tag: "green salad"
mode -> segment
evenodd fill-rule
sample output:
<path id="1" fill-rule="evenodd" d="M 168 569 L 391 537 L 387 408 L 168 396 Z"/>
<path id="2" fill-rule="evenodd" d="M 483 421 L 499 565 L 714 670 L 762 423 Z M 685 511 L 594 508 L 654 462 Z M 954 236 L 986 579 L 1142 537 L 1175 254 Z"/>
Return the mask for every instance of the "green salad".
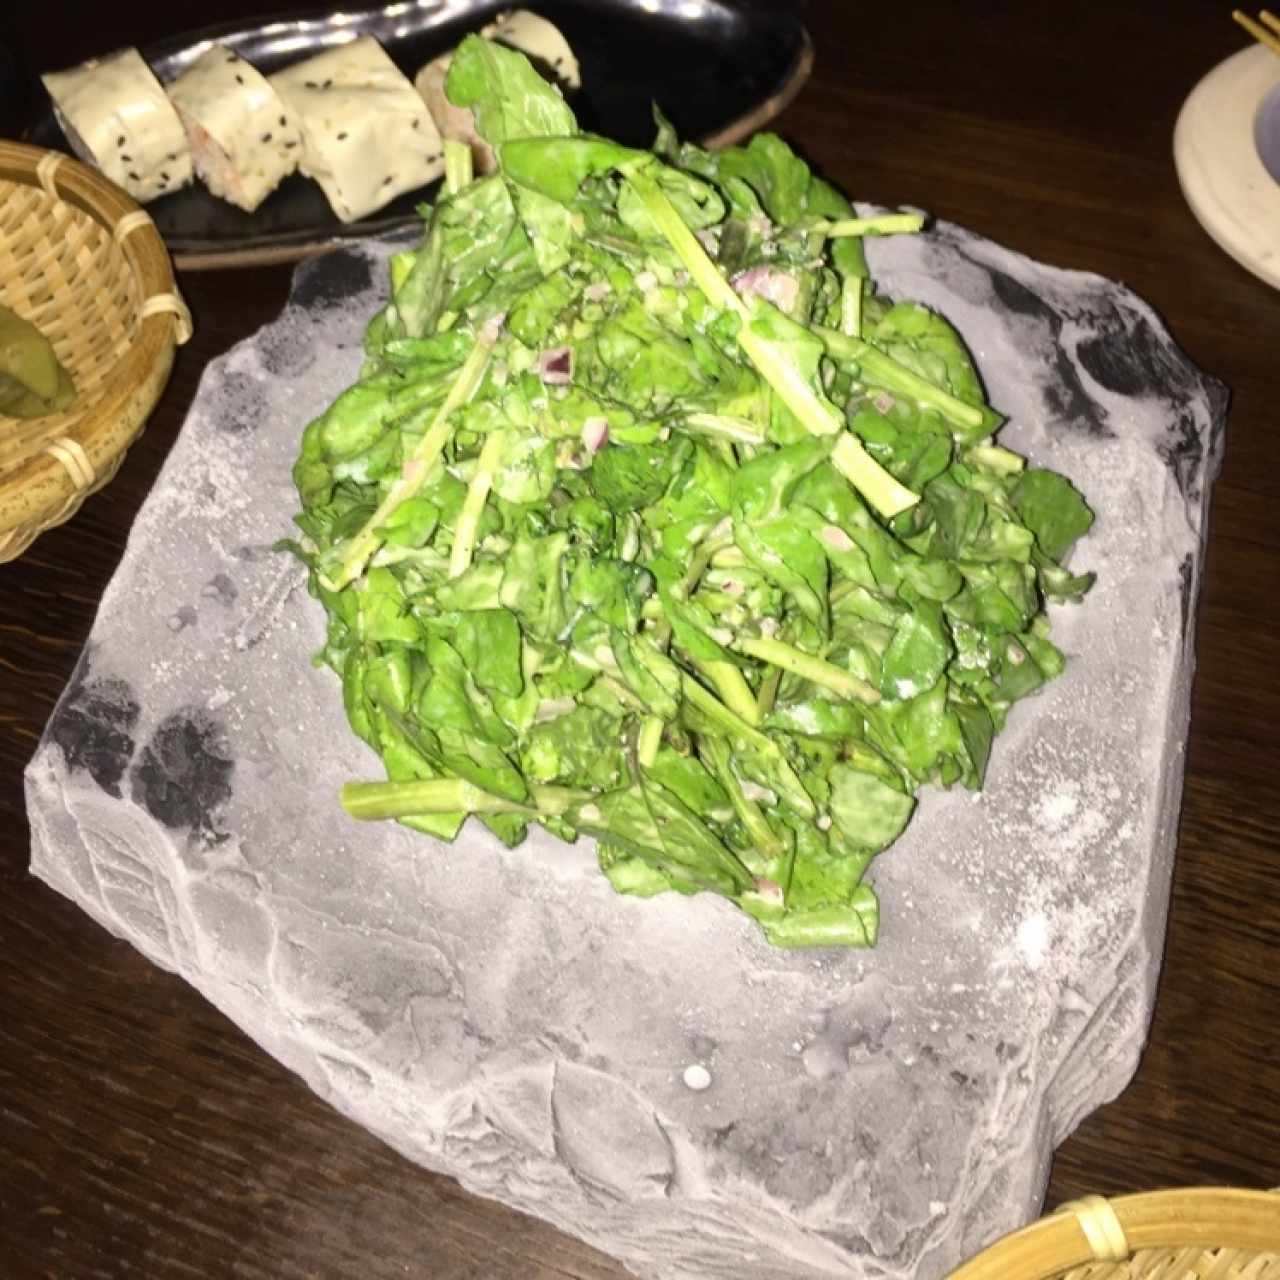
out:
<path id="1" fill-rule="evenodd" d="M 390 301 L 368 326 L 361 377 L 306 429 L 293 474 L 302 503 L 295 549 L 329 618 L 322 659 L 340 675 L 349 724 L 383 759 L 387 780 L 347 783 L 341 801 L 355 819 L 389 819 L 449 841 L 471 814 L 513 847 L 534 821 L 565 840 L 594 836 L 601 871 L 624 894 L 716 892 L 736 902 L 777 946 L 872 946 L 880 916 L 866 868 L 906 827 L 922 784 L 978 786 L 1010 705 L 1062 671 L 1043 605 L 1081 597 L 1091 582 L 1061 564 L 1093 517 L 1072 484 L 994 442 L 1000 424 L 961 339 L 944 319 L 916 303 L 882 297 L 867 274 L 863 237 L 920 230 L 913 213 L 861 218 L 776 135 L 714 153 L 679 141 L 660 116 L 653 151 L 638 151 L 581 131 L 564 99 L 517 53 L 472 36 L 456 52 L 446 88 L 497 154 L 498 172 L 475 179 L 466 146 L 448 144 L 445 189 L 425 216 L 421 247 L 392 257 Z"/>

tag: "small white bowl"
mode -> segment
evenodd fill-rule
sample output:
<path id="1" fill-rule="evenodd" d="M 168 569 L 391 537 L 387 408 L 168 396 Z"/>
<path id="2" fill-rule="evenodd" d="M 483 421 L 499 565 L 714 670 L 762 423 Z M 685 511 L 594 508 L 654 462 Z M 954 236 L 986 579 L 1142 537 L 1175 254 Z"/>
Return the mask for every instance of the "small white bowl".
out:
<path id="1" fill-rule="evenodd" d="M 1263 162 L 1260 146 L 1267 152 L 1269 163 L 1280 169 L 1280 57 L 1255 44 L 1220 63 L 1200 81 L 1181 108 L 1174 132 L 1174 159 L 1181 187 L 1192 212 L 1211 237 L 1244 267 L 1276 288 L 1280 288 L 1280 183 Z"/>

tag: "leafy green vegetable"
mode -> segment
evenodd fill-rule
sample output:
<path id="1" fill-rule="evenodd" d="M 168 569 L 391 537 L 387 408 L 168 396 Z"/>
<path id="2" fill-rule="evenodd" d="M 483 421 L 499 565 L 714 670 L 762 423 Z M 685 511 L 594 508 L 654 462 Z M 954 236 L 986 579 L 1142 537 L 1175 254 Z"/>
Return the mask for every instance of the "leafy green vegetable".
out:
<path id="1" fill-rule="evenodd" d="M 880 908 L 865 872 L 906 827 L 923 784 L 979 786 L 1009 707 L 1060 673 L 1065 660 L 1049 639 L 1045 600 L 1079 600 L 1092 580 L 1061 564 L 1093 516 L 1071 483 L 993 442 L 1000 423 L 961 339 L 943 318 L 915 303 L 881 298 L 869 279 L 861 237 L 919 231 L 916 214 L 860 216 L 780 139 L 765 134 L 717 154 L 678 141 L 662 117 L 652 153 L 580 132 L 565 100 L 515 52 L 472 37 L 456 53 L 446 86 L 496 151 L 500 171 L 477 181 L 458 151 L 419 248 L 392 257 L 390 299 L 366 330 L 362 376 L 304 431 L 294 474 L 301 501 L 299 553 L 329 620 L 323 658 L 339 676 L 351 728 L 382 757 L 388 780 L 348 783 L 342 801 L 355 818 L 394 820 L 449 840 L 471 814 L 512 845 L 537 821 L 561 837 L 596 836 L 600 868 L 620 893 L 717 892 L 734 900 L 777 946 L 871 946 L 877 938 Z"/>

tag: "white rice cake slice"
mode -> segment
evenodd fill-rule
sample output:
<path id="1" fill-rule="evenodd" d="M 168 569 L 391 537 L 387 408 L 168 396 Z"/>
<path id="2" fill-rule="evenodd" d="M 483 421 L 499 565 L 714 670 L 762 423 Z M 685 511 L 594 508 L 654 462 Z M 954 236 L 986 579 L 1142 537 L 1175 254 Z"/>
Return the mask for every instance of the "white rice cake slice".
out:
<path id="1" fill-rule="evenodd" d="M 159 82 L 135 48 L 128 48 L 99 59 L 93 59 L 65 71 L 44 73 L 41 78 L 51 98 L 55 116 L 75 153 L 100 170 L 142 204 L 187 185 L 192 180 L 192 158 L 183 125 Z"/>
<path id="2" fill-rule="evenodd" d="M 299 164 L 302 157 L 302 128 L 295 114 L 261 73 L 232 50 L 215 43 L 167 88 L 185 128 L 196 173 L 213 194 L 251 213 Z"/>
<path id="3" fill-rule="evenodd" d="M 547 19 L 526 10 L 514 10 L 498 19 L 485 34 L 490 38 L 522 53 L 552 72 L 563 88 L 578 89 L 581 83 L 579 64 L 563 34 Z"/>
<path id="4" fill-rule="evenodd" d="M 579 64 L 566 39 L 552 23 L 529 11 L 515 10 L 500 17 L 480 30 L 480 36 L 499 42 L 528 56 L 542 69 L 552 71 L 562 88 L 575 89 L 581 85 Z M 421 68 L 415 78 L 415 87 L 427 105 L 440 132 L 446 138 L 466 142 L 472 147 L 474 169 L 479 173 L 491 173 L 497 164 L 492 150 L 476 132 L 472 112 L 450 103 L 443 88 L 453 56 L 451 51 L 435 58 Z"/>
<path id="5" fill-rule="evenodd" d="M 379 210 L 398 195 L 425 185 L 444 172 L 443 145 L 435 124 L 416 90 L 373 37 L 363 36 L 270 76 L 270 83 L 296 115 L 305 136 L 300 171 L 320 183 L 337 217 L 349 223 Z"/>

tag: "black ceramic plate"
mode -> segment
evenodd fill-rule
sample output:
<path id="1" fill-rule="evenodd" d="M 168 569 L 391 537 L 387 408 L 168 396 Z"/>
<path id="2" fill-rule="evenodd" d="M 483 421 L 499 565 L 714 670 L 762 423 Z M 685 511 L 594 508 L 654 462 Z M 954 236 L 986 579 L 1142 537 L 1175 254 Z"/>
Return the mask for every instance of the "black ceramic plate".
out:
<path id="1" fill-rule="evenodd" d="M 811 45 L 794 5 L 747 3 L 742 0 L 551 0 L 530 5 L 559 26 L 580 61 L 583 86 L 569 97 L 581 126 L 631 145 L 650 146 L 654 135 L 651 104 L 658 103 L 683 137 L 721 145 L 740 138 L 776 115 L 802 85 L 811 67 Z M 147 206 L 179 267 L 213 267 L 298 258 L 335 244 L 417 222 L 416 207 L 434 188 L 406 193 L 373 216 L 347 225 L 337 220 L 317 184 L 294 174 L 251 215 L 214 197 L 199 183 Z M 163 82 L 175 78 L 214 41 L 223 42 L 267 74 L 361 33 L 375 36 L 410 79 L 429 59 L 455 46 L 463 36 L 519 3 L 508 0 L 411 0 L 376 9 L 205 29 L 142 48 L 142 54 Z M 28 136 L 35 145 L 66 150 L 67 144 L 47 102 Z"/>

